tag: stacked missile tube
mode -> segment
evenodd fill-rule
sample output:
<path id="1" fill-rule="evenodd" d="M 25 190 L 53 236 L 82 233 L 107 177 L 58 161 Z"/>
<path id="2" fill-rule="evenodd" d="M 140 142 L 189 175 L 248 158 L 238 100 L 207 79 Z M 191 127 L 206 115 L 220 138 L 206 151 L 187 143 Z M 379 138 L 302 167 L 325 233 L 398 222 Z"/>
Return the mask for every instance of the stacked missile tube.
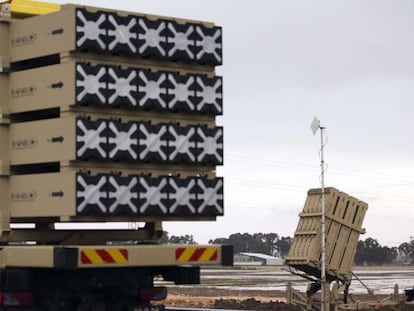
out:
<path id="1" fill-rule="evenodd" d="M 216 125 L 216 118 L 223 113 L 223 79 L 215 74 L 215 66 L 222 64 L 222 29 L 210 23 L 70 5 L 65 5 L 57 12 L 1 23 L 2 40 L 8 43 L 8 49 L 0 50 L 5 65 L 0 82 L 0 87 L 9 98 L 1 104 L 6 117 L 2 118 L 0 137 L 2 144 L 2 174 L 6 175 L 3 200 L 6 222 L 30 222 L 50 228 L 55 222 L 114 221 L 156 222 L 171 220 L 213 220 L 224 214 L 223 197 L 223 179 L 216 176 L 216 166 L 223 164 L 223 127 Z"/>

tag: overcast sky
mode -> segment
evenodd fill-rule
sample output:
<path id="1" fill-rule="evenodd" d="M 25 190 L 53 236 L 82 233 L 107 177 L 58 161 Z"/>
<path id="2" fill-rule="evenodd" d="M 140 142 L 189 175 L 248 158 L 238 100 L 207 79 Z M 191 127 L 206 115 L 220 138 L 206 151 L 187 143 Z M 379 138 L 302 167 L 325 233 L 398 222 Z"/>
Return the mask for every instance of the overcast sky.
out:
<path id="1" fill-rule="evenodd" d="M 326 183 L 367 202 L 370 206 L 364 223 L 367 233 L 363 238 L 374 237 L 383 245 L 396 246 L 414 236 L 414 17 L 414 2 L 410 0 L 336 0 L 298 0 L 292 1 L 270 0 L 156 0 L 126 0 L 114 1 L 84 0 L 81 4 L 147 13 L 211 21 L 223 27 L 224 64 L 216 70 L 224 79 L 224 116 L 217 121 L 225 128 L 225 166 L 218 171 L 225 179 L 225 216 L 214 222 L 166 224 L 165 229 L 175 235 L 192 234 L 199 243 L 207 242 L 209 238 L 224 237 L 236 232 L 276 232 L 282 235 L 293 236 L 308 189 L 319 187 L 319 137 L 312 134 L 309 124 L 316 115 L 327 129 L 328 141 L 325 151 L 325 158 L 329 167 L 326 173 Z M 68 1 L 53 0 L 62 4 Z"/>

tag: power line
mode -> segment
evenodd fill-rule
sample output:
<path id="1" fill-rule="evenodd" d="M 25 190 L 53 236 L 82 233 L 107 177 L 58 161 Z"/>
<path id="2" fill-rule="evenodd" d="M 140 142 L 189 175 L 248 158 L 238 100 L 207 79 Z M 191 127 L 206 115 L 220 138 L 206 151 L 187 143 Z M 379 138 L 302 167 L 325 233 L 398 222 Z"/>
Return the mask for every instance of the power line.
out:
<path id="1" fill-rule="evenodd" d="M 261 181 L 255 180 L 239 179 L 235 178 L 227 177 L 226 182 L 243 185 L 247 185 L 255 187 L 259 187 L 274 188 L 282 189 L 291 188 L 291 190 L 292 191 L 299 192 L 303 192 L 304 187 L 297 185 L 282 183 L 278 183 Z M 301 189 L 300 191 L 298 190 L 292 190 L 293 189 Z"/>
<path id="2" fill-rule="evenodd" d="M 225 155 L 225 159 L 226 158 L 232 161 L 236 161 L 250 165 L 256 164 L 262 166 L 272 166 L 277 167 L 297 169 L 306 168 L 314 170 L 318 169 L 318 165 L 313 165 L 306 163 L 283 161 L 272 160 L 261 158 L 257 158 L 234 155 Z M 414 178 L 411 176 L 406 176 L 393 174 L 377 173 L 373 173 L 348 169 L 334 168 L 330 168 L 330 172 L 333 173 L 346 175 L 353 176 L 366 176 L 370 178 L 384 178 L 388 180 L 391 178 L 397 181 L 402 181 L 414 184 Z"/>
<path id="3" fill-rule="evenodd" d="M 230 206 L 240 208 L 255 209 L 256 212 L 259 212 L 263 210 L 271 210 L 277 212 L 283 211 L 290 212 L 300 213 L 302 211 L 302 207 L 280 207 L 272 206 L 267 204 L 263 206 L 263 203 L 251 202 L 245 202 L 247 201 L 242 202 L 230 200 L 226 200 L 225 204 L 227 208 Z M 395 223 L 396 222 L 400 223 L 401 222 L 414 223 L 414 216 L 410 217 L 399 217 L 391 216 L 373 215 L 371 214 L 368 216 L 370 220 L 387 221 Z"/>
<path id="4" fill-rule="evenodd" d="M 306 187 L 300 185 L 296 185 L 284 183 L 267 182 L 255 180 L 241 179 L 227 177 L 226 182 L 232 184 L 244 185 L 252 187 L 262 188 L 277 189 L 283 189 L 292 192 L 303 193 L 303 189 L 306 189 Z M 388 200 L 393 200 L 410 203 L 414 203 L 414 199 L 410 197 L 402 197 L 398 195 L 368 192 L 367 191 L 353 190 L 352 193 L 361 197 L 374 197 L 375 199 L 384 198 Z"/>
<path id="5" fill-rule="evenodd" d="M 246 163 L 249 164 L 253 164 L 276 166 L 297 168 L 300 167 L 305 167 L 315 169 L 319 168 L 318 167 L 317 165 L 313 165 L 305 163 L 291 162 L 272 160 L 260 158 L 246 157 L 243 156 L 225 155 L 225 158 L 229 158 L 228 159 Z"/>
<path id="6" fill-rule="evenodd" d="M 294 212 L 299 212 L 299 209 L 295 207 L 278 207 L 270 205 L 264 205 L 258 206 L 258 204 L 256 203 L 250 202 L 241 202 L 229 200 L 228 199 L 225 203 L 226 205 L 230 204 L 230 206 L 233 206 L 239 208 L 241 207 L 249 209 L 264 210 L 281 211 L 279 210 Z"/>

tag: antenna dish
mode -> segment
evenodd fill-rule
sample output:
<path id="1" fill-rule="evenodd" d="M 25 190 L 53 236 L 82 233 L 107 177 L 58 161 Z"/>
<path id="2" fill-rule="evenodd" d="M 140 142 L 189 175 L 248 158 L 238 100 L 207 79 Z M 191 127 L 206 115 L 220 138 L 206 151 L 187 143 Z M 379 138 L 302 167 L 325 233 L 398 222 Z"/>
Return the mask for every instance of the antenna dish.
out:
<path id="1" fill-rule="evenodd" d="M 320 122 L 315 116 L 311 124 L 311 126 L 310 126 L 313 133 L 315 135 L 320 127 Z"/>

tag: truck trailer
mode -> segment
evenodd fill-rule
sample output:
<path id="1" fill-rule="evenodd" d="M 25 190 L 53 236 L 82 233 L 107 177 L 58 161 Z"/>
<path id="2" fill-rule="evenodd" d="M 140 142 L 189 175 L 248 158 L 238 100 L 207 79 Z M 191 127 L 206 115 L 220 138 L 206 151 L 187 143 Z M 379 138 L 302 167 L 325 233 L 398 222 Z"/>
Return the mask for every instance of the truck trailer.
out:
<path id="1" fill-rule="evenodd" d="M 223 178 L 216 175 L 216 167 L 223 164 L 223 128 L 216 125 L 216 118 L 222 114 L 222 77 L 215 74 L 215 67 L 222 64 L 222 28 L 210 22 L 198 21 L 77 5 L 65 5 L 23 0 L 0 3 L 0 191 L 0 310 L 163 310 L 164 306 L 153 301 L 166 299 L 167 287 L 154 285 L 154 278 L 179 284 L 199 284 L 201 265 L 233 265 L 233 251 L 230 245 L 184 245 L 162 244 L 163 223 L 169 221 L 213 221 L 224 215 Z"/>

